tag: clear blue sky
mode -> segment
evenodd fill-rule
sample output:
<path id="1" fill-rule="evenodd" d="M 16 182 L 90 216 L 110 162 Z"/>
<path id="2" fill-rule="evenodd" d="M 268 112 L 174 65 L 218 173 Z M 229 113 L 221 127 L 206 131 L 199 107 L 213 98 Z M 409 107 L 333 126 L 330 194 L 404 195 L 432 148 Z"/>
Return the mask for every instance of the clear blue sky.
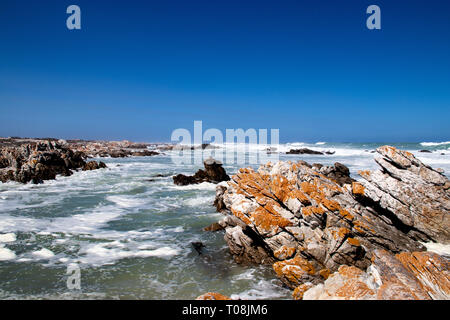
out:
<path id="1" fill-rule="evenodd" d="M 279 128 L 281 141 L 393 141 L 450 141 L 450 1 L 376 0 L 240 1 L 194 0 L 175 1 L 71 0 L 38 1 L 0 0 L 0 136 L 17 136 L 104 139 L 128 139 L 138 141 L 169 141 L 172 130 L 181 127 L 191 129 L 195 120 L 203 120 L 204 128 Z M 82 30 L 72 32 L 66 28 L 66 7 L 71 4 L 80 5 L 82 13 Z M 382 30 L 371 31 L 366 28 L 366 9 L 371 3 L 381 6 Z"/>

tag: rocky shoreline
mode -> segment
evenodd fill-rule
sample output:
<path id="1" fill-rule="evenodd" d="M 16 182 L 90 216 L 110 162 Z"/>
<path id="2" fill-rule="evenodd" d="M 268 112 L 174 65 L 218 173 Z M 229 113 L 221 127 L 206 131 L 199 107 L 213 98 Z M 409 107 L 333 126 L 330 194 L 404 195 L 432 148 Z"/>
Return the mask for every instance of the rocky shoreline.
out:
<path id="1" fill-rule="evenodd" d="M 19 138 L 0 138 L 0 182 L 16 181 L 22 183 L 26 183 L 31 182 L 36 184 L 55 179 L 57 175 L 69 176 L 73 174 L 73 171 L 81 170 L 85 171 L 106 168 L 106 164 L 102 162 L 92 161 L 88 161 L 89 158 L 96 157 L 108 157 L 117 158 L 133 156 L 153 156 L 161 153 L 147 149 L 151 144 L 141 144 L 124 141 L 119 142 L 111 141 L 60 140 L 51 138 L 41 139 Z"/>
<path id="2" fill-rule="evenodd" d="M 239 263 L 271 264 L 276 274 L 287 287 L 292 288 L 294 299 L 450 299 L 449 257 L 425 251 L 424 242 L 450 243 L 450 182 L 441 170 L 432 168 L 424 164 L 408 152 L 388 146 L 377 148 L 378 157 L 375 159 L 381 170 L 358 172 L 363 181 L 358 182 L 350 178 L 348 169 L 344 165 L 337 163 L 333 166 L 311 165 L 303 161 L 270 163 L 262 166 L 256 171 L 252 169 L 242 169 L 228 181 L 217 185 L 215 205 L 226 217 L 217 223 L 225 229 L 225 239 L 235 260 Z"/>

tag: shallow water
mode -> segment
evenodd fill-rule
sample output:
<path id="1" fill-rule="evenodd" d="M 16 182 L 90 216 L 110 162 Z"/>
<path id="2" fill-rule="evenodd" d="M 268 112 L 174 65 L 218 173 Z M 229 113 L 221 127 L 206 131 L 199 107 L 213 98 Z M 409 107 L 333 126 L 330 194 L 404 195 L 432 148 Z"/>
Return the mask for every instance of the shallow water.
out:
<path id="1" fill-rule="evenodd" d="M 59 177 L 54 181 L 47 181 L 42 185 L 0 184 L 0 299 L 27 298 L 42 299 L 192 299 L 205 292 L 214 291 L 240 298 L 273 299 L 290 299 L 290 291 L 282 287 L 270 266 L 245 266 L 234 263 L 229 253 L 221 232 L 203 232 L 202 228 L 221 218 L 213 206 L 215 185 L 207 183 L 182 187 L 173 185 L 171 176 L 179 173 L 192 174 L 202 166 L 194 164 L 173 164 L 170 152 L 160 156 L 119 159 L 101 159 L 108 165 L 107 169 L 75 173 L 70 177 Z M 300 147 L 337 151 L 333 156 L 281 155 L 280 160 L 305 160 L 311 163 L 332 164 L 337 161 L 348 165 L 353 176 L 357 178 L 356 171 L 363 169 L 375 169 L 374 154 L 364 150 L 372 150 L 377 145 L 334 145 L 330 144 L 308 145 L 300 143 L 280 146 L 279 150 Z M 422 145 L 408 146 L 424 163 L 450 171 L 450 156 L 447 145 L 427 146 L 441 150 L 432 154 L 416 153 Z M 77 263 L 81 270 L 81 290 L 69 290 L 66 285 L 68 265 Z M 199 256 L 191 245 L 192 241 L 202 241 L 206 246 L 204 255 Z M 234 174 L 241 165 L 225 164 L 228 174 Z"/>

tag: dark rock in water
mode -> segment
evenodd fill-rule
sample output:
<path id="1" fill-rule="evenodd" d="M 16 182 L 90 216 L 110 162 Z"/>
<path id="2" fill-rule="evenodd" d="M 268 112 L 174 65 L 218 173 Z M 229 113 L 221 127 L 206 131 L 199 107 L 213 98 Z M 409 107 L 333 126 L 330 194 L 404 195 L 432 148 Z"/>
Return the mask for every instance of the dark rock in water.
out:
<path id="1" fill-rule="evenodd" d="M 204 165 L 205 169 L 204 170 L 200 169 L 192 176 L 188 176 L 181 174 L 174 176 L 173 179 L 175 184 L 183 186 L 183 185 L 196 184 L 204 182 L 217 183 L 230 180 L 230 177 L 226 174 L 225 170 L 222 166 L 222 163 L 211 158 L 204 161 Z"/>
<path id="2" fill-rule="evenodd" d="M 209 226 L 202 229 L 205 231 L 209 231 L 213 232 L 223 230 L 224 228 L 225 227 L 220 224 L 221 223 L 216 222 L 214 223 L 213 223 Z"/>
<path id="3" fill-rule="evenodd" d="M 335 153 L 335 151 L 326 151 L 325 154 L 330 155 L 334 155 Z"/>
<path id="4" fill-rule="evenodd" d="M 325 153 L 318 151 L 313 150 L 306 148 L 303 148 L 299 149 L 292 149 L 289 151 L 285 153 L 288 154 L 303 154 L 318 155 L 322 155 Z"/>
<path id="5" fill-rule="evenodd" d="M 191 244 L 193 247 L 198 253 L 200 255 L 202 254 L 202 250 L 205 246 L 206 247 L 202 242 L 191 242 Z"/>
<path id="6" fill-rule="evenodd" d="M 423 150 L 419 150 L 419 152 L 424 153 L 432 153 L 432 151 L 424 149 Z"/>
<path id="7" fill-rule="evenodd" d="M 90 161 L 91 162 L 86 163 L 82 169 L 84 171 L 96 170 L 102 168 L 106 168 L 106 164 L 102 162 Z"/>
<path id="8" fill-rule="evenodd" d="M 130 153 L 132 152 L 121 149 L 118 149 L 120 150 L 113 150 L 108 153 L 109 152 L 104 152 L 104 154 L 100 154 L 100 156 L 106 156 L 109 154 L 110 157 L 115 158 L 123 158 L 128 156 L 132 154 Z"/>
<path id="9" fill-rule="evenodd" d="M 345 184 L 352 184 L 350 183 L 357 181 L 350 177 L 350 172 L 348 168 L 344 165 L 338 162 L 336 162 L 333 167 L 328 166 L 324 167 L 323 165 L 320 169 L 320 172 L 326 176 L 328 178 L 333 180 L 339 184 L 341 187 Z"/>
<path id="10" fill-rule="evenodd" d="M 155 174 L 157 175 L 153 175 L 153 177 L 157 178 L 168 177 L 172 175 L 168 174 Z"/>
<path id="11" fill-rule="evenodd" d="M 159 155 L 159 153 L 155 151 L 145 150 L 141 151 L 136 151 L 131 153 L 132 156 L 152 156 Z"/>
<path id="12" fill-rule="evenodd" d="M 29 140 L 25 143 L 16 142 L 15 144 L 0 148 L 0 182 L 15 181 L 23 183 L 31 182 L 37 184 L 49 180 L 55 179 L 57 175 L 69 176 L 72 175 L 72 170 L 76 170 L 81 168 L 84 170 L 92 170 L 100 168 L 104 168 L 107 166 L 102 162 L 98 163 L 94 161 L 87 163 L 85 162 L 86 156 L 83 152 L 73 150 L 53 140 L 51 141 L 35 140 Z"/>

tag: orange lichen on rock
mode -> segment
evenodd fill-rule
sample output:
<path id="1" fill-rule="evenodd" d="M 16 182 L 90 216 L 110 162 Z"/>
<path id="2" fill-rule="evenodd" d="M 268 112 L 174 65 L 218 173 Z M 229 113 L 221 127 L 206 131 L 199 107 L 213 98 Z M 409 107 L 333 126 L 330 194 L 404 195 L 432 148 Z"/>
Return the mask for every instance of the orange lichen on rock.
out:
<path id="1" fill-rule="evenodd" d="M 292 258 L 295 254 L 296 252 L 296 248 L 292 247 L 288 247 L 284 245 L 283 246 L 274 252 L 274 256 L 278 259 L 280 260 L 284 260 Z"/>
<path id="2" fill-rule="evenodd" d="M 432 252 L 404 252 L 396 255 L 396 257 L 421 283 L 424 288 L 428 293 L 431 296 L 435 299 L 448 299 L 450 296 L 450 263 L 444 258 Z"/>
<path id="3" fill-rule="evenodd" d="M 233 214 L 234 215 L 240 219 L 246 224 L 248 225 L 252 223 L 251 222 L 249 218 L 244 214 L 241 212 L 232 208 L 231 207 L 231 211 Z"/>
<path id="4" fill-rule="evenodd" d="M 325 206 L 325 207 L 331 211 L 336 211 L 340 209 L 341 208 L 339 203 L 338 202 L 334 200 L 330 200 L 326 198 L 323 198 L 321 202 L 321 204 Z"/>
<path id="5" fill-rule="evenodd" d="M 351 245 L 356 246 L 360 246 L 360 241 L 358 239 L 349 237 L 348 239 L 347 237 L 347 240 Z"/>
<path id="6" fill-rule="evenodd" d="M 264 207 L 258 207 L 255 211 L 251 213 L 251 217 L 256 227 L 260 228 L 267 232 L 276 231 L 279 227 L 284 228 L 292 225 L 292 222 L 278 214 L 270 204 L 269 204 Z"/>
<path id="7" fill-rule="evenodd" d="M 355 195 L 364 195 L 365 189 L 363 185 L 361 183 L 357 182 L 353 182 L 352 185 L 352 193 Z"/>
<path id="8" fill-rule="evenodd" d="M 363 282 L 356 279 L 353 279 L 346 281 L 343 286 L 340 287 L 335 293 L 337 297 L 341 297 L 345 299 L 349 299 L 356 300 L 361 299 L 368 296 L 373 296 L 375 292 L 367 286 L 367 284 Z"/>
<path id="9" fill-rule="evenodd" d="M 294 289 L 292 296 L 294 300 L 302 300 L 303 298 L 304 293 L 313 286 L 311 283 L 306 283 L 308 284 L 302 284 Z"/>
<path id="10" fill-rule="evenodd" d="M 370 170 L 361 170 L 357 172 L 359 173 L 358 174 L 363 177 L 369 177 L 371 173 Z"/>
<path id="11" fill-rule="evenodd" d="M 322 215 L 321 214 L 325 213 L 325 210 L 323 208 L 314 206 L 306 206 L 308 207 L 303 207 L 301 210 L 303 216 L 306 216 L 304 217 L 314 214 Z"/>
<path id="12" fill-rule="evenodd" d="M 362 270 L 353 266 L 352 266 L 342 265 L 344 266 L 339 267 L 338 271 L 340 275 L 350 279 L 351 278 L 357 278 L 363 275 L 364 273 Z"/>
<path id="13" fill-rule="evenodd" d="M 273 268 L 279 278 L 284 282 L 290 286 L 293 287 L 300 285 L 303 282 L 302 279 L 306 275 L 315 275 L 315 270 L 312 264 L 308 261 L 298 256 L 297 256 L 289 260 L 280 261 L 273 264 Z"/>
<path id="14" fill-rule="evenodd" d="M 342 216 L 346 219 L 350 221 L 353 221 L 354 217 L 350 212 L 346 210 L 341 208 L 339 212 L 341 216 Z"/>
<path id="15" fill-rule="evenodd" d="M 313 184 L 310 183 L 306 181 L 302 181 L 304 182 L 301 182 L 300 187 L 303 192 L 309 195 L 312 193 L 317 191 L 317 187 Z"/>
<path id="16" fill-rule="evenodd" d="M 232 299 L 228 297 L 219 293 L 213 292 L 208 292 L 196 298 L 195 300 L 230 300 Z"/>
<path id="17" fill-rule="evenodd" d="M 329 269 L 325 268 L 326 269 L 322 269 L 319 271 L 319 275 L 323 277 L 325 280 L 330 276 L 331 272 Z"/>
<path id="18" fill-rule="evenodd" d="M 297 189 L 295 189 L 289 192 L 288 197 L 292 198 L 296 199 L 295 198 L 299 200 L 303 205 L 307 205 L 311 204 L 310 199 L 301 191 Z"/>

